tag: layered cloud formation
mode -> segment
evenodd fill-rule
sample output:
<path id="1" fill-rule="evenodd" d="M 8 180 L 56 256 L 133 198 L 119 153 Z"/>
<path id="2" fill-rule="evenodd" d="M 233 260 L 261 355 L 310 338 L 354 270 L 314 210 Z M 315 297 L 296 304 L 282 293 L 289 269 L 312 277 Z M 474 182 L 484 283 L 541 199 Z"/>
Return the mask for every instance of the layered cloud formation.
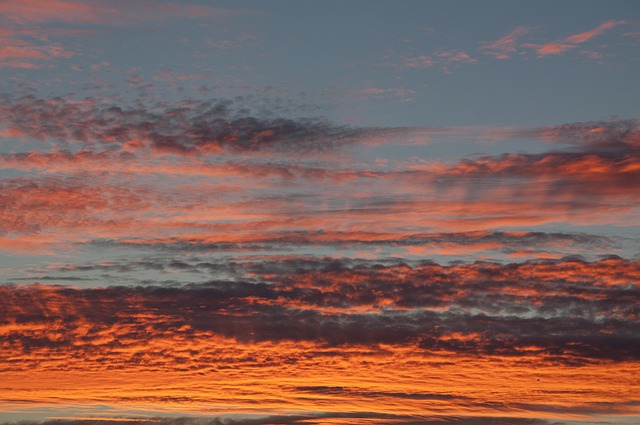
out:
<path id="1" fill-rule="evenodd" d="M 486 423 L 547 423 L 539 418 L 594 414 L 637 414 L 637 404 L 624 371 L 637 369 L 640 352 L 638 333 L 638 261 L 625 256 L 637 240 L 589 231 L 591 225 L 633 226 L 638 219 L 639 127 L 636 120 L 573 123 L 534 128 L 365 128 L 334 124 L 323 118 L 280 117 L 253 113 L 227 100 L 161 102 L 121 106 L 109 100 L 5 96 L 2 108 L 4 137 L 33 145 L 32 149 L 1 154 L 0 163 L 9 174 L 2 179 L 1 244 L 6 251 L 54 253 L 60 250 L 117 254 L 109 259 L 51 263 L 35 268 L 2 288 L 1 338 L 5 372 L 17 379 L 35 368 L 53 380 L 62 375 L 76 376 L 90 400 L 134 412 L 141 403 L 153 403 L 158 417 L 181 410 L 216 416 L 212 423 Z M 501 143 L 524 138 L 545 147 L 541 152 L 483 154 L 451 161 L 359 161 L 362 150 L 400 144 L 423 147 L 460 138 Z M 83 373 L 101 374 L 111 370 L 153 379 L 159 371 L 188 389 L 182 398 L 160 386 L 146 390 L 119 373 L 105 385 L 122 385 L 122 395 L 96 393 L 94 385 L 79 378 Z M 512 384 L 500 388 L 493 399 L 479 395 L 490 382 L 477 378 L 486 368 L 507 380 L 518 380 L 524 368 L 538 368 L 546 381 L 537 398 L 514 394 Z M 594 389 L 580 401 L 557 390 L 562 378 L 592 387 L 603 372 L 617 376 L 610 386 Z M 248 396 L 245 383 L 217 391 L 205 383 L 209 376 L 229 383 L 236 370 L 253 384 Z M 256 417 L 224 416 L 230 412 L 248 412 L 251 397 L 263 400 Z M 36 394 L 43 406 L 59 397 L 50 388 L 40 388 Z M 420 380 L 435 375 L 443 382 L 436 390 L 424 391 Z M 152 419 L 146 409 L 140 420 L 173 423 L 178 419 Z M 544 228 L 559 222 L 574 229 L 561 231 Z M 25 406 L 18 395 L 10 402 L 17 411 Z M 453 379 L 462 362 L 470 372 Z M 58 402 L 85 400 L 85 395 L 77 394 Z M 479 412 L 494 419 L 478 419 L 467 412 Z M 219 411 L 206 410 L 209 404 L 225 406 Z M 297 416 L 296 411 L 324 412 Z M 553 393 L 557 404 L 544 402 Z M 393 364 L 394 378 L 384 371 Z"/>
<path id="2" fill-rule="evenodd" d="M 18 380 L 35 369 L 46 382 L 60 381 L 60 389 L 14 384 L 10 405 L 19 408 L 27 396 L 42 403 L 82 403 L 87 401 L 135 408 L 151 402 L 164 414 L 188 410 L 212 414 L 211 404 L 247 411 L 255 399 L 261 399 L 260 418 L 221 417 L 206 423 L 332 423 L 331 417 L 341 423 L 427 423 L 529 423 L 531 416 L 637 413 L 633 384 L 638 358 L 638 262 L 614 257 L 592 263 L 571 259 L 502 265 L 491 263 L 462 264 L 448 267 L 428 262 L 412 265 L 401 262 L 320 259 L 206 263 L 176 262 L 93 266 L 101 271 L 130 272 L 134 268 L 176 269 L 185 274 L 191 269 L 210 274 L 231 267 L 237 277 L 232 280 L 210 280 L 203 284 L 124 286 L 85 289 L 43 285 L 2 287 L 1 329 L 3 374 Z M 324 410 L 323 414 L 269 416 L 281 411 Z M 496 417 L 491 419 L 445 416 L 469 411 Z M 564 390 L 569 379 L 572 385 L 591 388 L 578 394 Z M 66 267 L 66 272 L 90 273 L 92 267 Z M 97 390 L 117 385 L 117 393 Z M 157 422 L 147 414 L 141 420 Z M 608 385 L 600 381 L 609 375 Z M 181 389 L 167 392 L 167 386 Z"/>
<path id="3" fill-rule="evenodd" d="M 640 306 L 640 234 L 640 121 L 634 116 L 633 85 L 618 83 L 634 65 L 637 36 L 630 6 L 614 1 L 612 14 L 585 11 L 565 26 L 536 25 L 538 10 L 505 5 L 485 23 L 488 8 L 469 3 L 462 15 L 455 3 L 401 8 L 352 2 L 324 10 L 311 3 L 285 2 L 278 6 L 248 2 L 252 10 L 217 8 L 203 2 L 26 0 L 0 3 L 0 67 L 7 85 L 0 101 L 0 424 L 64 425 L 121 424 L 197 425 L 346 424 L 555 425 L 632 424 L 640 417 Z M 507 25 L 500 17 L 528 9 Z M 446 29 L 426 26 L 446 15 Z"/>
<path id="4" fill-rule="evenodd" d="M 207 339 L 207 334 L 243 341 L 305 341 L 326 346 L 358 345 L 377 347 L 381 344 L 408 345 L 428 353 L 441 351 L 470 355 L 537 356 L 542 361 L 577 363 L 605 360 L 638 360 L 640 339 L 635 331 L 638 325 L 638 263 L 612 257 L 595 263 L 572 260 L 533 262 L 503 266 L 491 263 L 445 267 L 432 263 L 410 266 L 403 263 L 388 265 L 331 260 L 306 262 L 301 260 L 281 261 L 274 266 L 264 262 L 247 265 L 252 281 L 210 281 L 204 284 L 166 287 L 111 287 L 99 289 L 77 289 L 43 286 L 2 288 L 6 345 L 3 350 L 9 357 L 41 350 L 69 350 L 102 353 L 116 362 L 129 363 L 160 335 L 190 340 Z M 205 272 L 216 266 L 206 263 L 170 265 Z M 209 364 L 194 351 L 190 367 L 199 368 Z M 129 352 L 129 356 L 108 355 L 122 350 Z M 166 351 L 162 361 L 170 362 L 170 351 Z"/>
<path id="5" fill-rule="evenodd" d="M 609 249 L 616 244 L 597 236 L 539 234 L 497 231 L 498 226 L 524 226 L 560 223 L 632 225 L 639 212 L 631 200 L 637 196 L 639 127 L 633 120 L 569 124 L 539 128 L 508 129 L 422 128 L 358 128 L 332 124 L 323 118 L 287 118 L 254 116 L 226 101 L 203 102 L 187 101 L 126 108 L 96 100 L 6 98 L 2 107 L 4 132 L 11 137 L 45 142 L 50 148 L 1 154 L 2 167 L 19 171 L 2 182 L 4 200 L 3 245 L 14 249 L 21 240 L 7 235 L 26 235 L 25 246 L 46 246 L 53 242 L 89 242 L 94 239 L 106 239 L 144 246 L 160 243 L 176 246 L 249 245 L 384 245 L 417 250 L 431 245 L 443 250 L 482 247 L 517 254 L 517 245 L 531 244 L 532 249 L 543 236 L 550 247 L 572 245 L 593 248 L 591 241 Z M 406 163 L 374 165 L 354 161 L 358 149 L 392 143 L 425 144 L 460 136 L 487 139 L 527 138 L 553 144 L 549 152 L 479 156 L 450 163 Z M 152 239 L 139 230 L 150 227 L 159 229 Z"/>

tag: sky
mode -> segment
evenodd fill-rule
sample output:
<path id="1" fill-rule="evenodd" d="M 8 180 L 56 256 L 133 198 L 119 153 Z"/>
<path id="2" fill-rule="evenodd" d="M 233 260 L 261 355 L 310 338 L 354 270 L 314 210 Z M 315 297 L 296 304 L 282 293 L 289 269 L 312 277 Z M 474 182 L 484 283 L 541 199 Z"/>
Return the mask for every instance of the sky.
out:
<path id="1" fill-rule="evenodd" d="M 0 425 L 290 425 L 294 424 L 583 425 L 640 424 L 640 84 L 640 3 L 634 0 L 410 1 L 0 0 Z"/>

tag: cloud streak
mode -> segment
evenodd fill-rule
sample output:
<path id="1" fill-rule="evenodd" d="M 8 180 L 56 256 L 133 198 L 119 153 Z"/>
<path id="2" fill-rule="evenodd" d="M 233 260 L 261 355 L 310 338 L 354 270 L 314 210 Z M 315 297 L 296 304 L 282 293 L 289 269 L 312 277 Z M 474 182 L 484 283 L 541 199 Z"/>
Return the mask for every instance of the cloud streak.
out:
<path id="1" fill-rule="evenodd" d="M 477 425 L 481 424 L 494 425 L 550 425 L 551 421 L 540 419 L 534 419 L 511 417 L 468 417 L 442 416 L 424 417 L 408 415 L 399 415 L 371 413 L 332 412 L 300 415 L 293 414 L 287 415 L 244 415 L 253 417 L 247 418 L 240 415 L 227 415 L 215 417 L 143 418 L 66 418 L 50 420 L 39 422 L 21 421 L 20 423 L 26 425 L 132 425 L 142 423 L 150 423 L 162 425 L 274 425 L 334 423 L 333 420 L 347 420 L 352 424 L 368 423 L 382 423 L 396 425 L 419 425 Z M 16 425 L 18 424 L 4 421 L 3 425 Z M 562 425 L 562 422 L 552 422 L 556 425 Z"/>
<path id="2" fill-rule="evenodd" d="M 507 59 L 517 52 L 518 42 L 519 38 L 529 33 L 530 29 L 527 27 L 519 26 L 506 35 L 495 41 L 481 43 L 480 50 L 487 54 L 492 55 L 498 59 Z"/>
<path id="3" fill-rule="evenodd" d="M 570 35 L 561 39 L 541 44 L 519 41 L 522 37 L 531 33 L 533 28 L 522 26 L 517 27 L 507 34 L 497 40 L 490 42 L 481 42 L 478 50 L 483 53 L 490 55 L 498 59 L 508 59 L 516 55 L 526 55 L 528 50 L 532 50 L 541 58 L 553 55 L 560 55 L 570 50 L 578 48 L 590 41 L 594 38 L 628 22 L 620 20 L 608 20 L 598 25 L 592 29 L 584 32 Z M 601 56 L 596 53 L 596 57 Z"/>
<path id="4" fill-rule="evenodd" d="M 578 47 L 582 44 L 603 33 L 609 30 L 625 23 L 624 21 L 609 20 L 602 23 L 590 30 L 580 33 L 568 36 L 562 39 L 538 46 L 534 46 L 537 54 L 540 56 L 557 55 Z"/>

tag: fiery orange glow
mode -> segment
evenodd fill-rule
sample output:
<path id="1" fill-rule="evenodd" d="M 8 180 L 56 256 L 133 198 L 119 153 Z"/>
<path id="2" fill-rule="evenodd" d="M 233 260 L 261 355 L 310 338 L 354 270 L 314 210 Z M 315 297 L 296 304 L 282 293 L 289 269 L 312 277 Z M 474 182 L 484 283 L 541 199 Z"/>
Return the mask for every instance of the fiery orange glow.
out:
<path id="1" fill-rule="evenodd" d="M 639 389 L 636 377 L 640 370 L 638 362 L 611 363 L 607 362 L 584 366 L 562 366 L 533 357 L 456 357 L 454 362 L 447 353 L 423 355 L 416 347 L 381 345 L 374 348 L 342 347 L 339 351 L 310 343 L 266 342 L 249 344 L 196 332 L 190 335 L 159 335 L 150 342 L 140 346 L 130 346 L 131 340 L 121 340 L 123 347 L 104 352 L 87 350 L 53 351 L 34 348 L 29 354 L 9 353 L 3 348 L 3 361 L 12 364 L 12 371 L 4 370 L 1 399 L 4 406 L 17 409 L 35 402 L 41 405 L 98 403 L 131 408 L 153 403 L 159 411 L 195 414 L 219 414 L 253 409 L 255 400 L 260 400 L 259 412 L 264 413 L 321 410 L 326 411 L 418 415 L 463 415 L 471 413 L 494 416 L 506 410 L 518 417 L 580 418 L 595 412 L 608 413 L 638 414 L 638 407 L 632 403 Z M 38 380 L 33 380 L 33 371 L 38 370 Z"/>

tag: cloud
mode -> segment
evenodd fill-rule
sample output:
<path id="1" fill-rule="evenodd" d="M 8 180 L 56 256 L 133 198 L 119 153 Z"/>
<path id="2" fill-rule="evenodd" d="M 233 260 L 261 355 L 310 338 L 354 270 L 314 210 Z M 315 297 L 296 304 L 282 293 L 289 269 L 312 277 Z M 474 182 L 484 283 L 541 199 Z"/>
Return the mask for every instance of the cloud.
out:
<path id="1" fill-rule="evenodd" d="M 597 121 L 572 123 L 526 129 L 512 130 L 512 137 L 523 137 L 550 142 L 560 142 L 573 144 L 583 152 L 604 153 L 637 153 L 640 149 L 640 120 L 625 120 Z"/>
<path id="2" fill-rule="evenodd" d="M 306 392 L 314 394 L 331 395 L 342 395 L 350 397 L 363 397 L 367 398 L 388 397 L 403 399 L 430 400 L 466 399 L 458 395 L 435 393 L 411 393 L 399 392 L 377 391 L 363 391 L 337 386 L 301 386 L 296 388 L 297 391 Z"/>
<path id="3" fill-rule="evenodd" d="M 108 273 L 128 273 L 136 269 L 180 275 L 175 283 L 82 288 L 52 285 L 2 285 L 0 289 L 0 368 L 13 387 L 1 394 L 6 410 L 20 412 L 53 403 L 66 416 L 104 416 L 138 406 L 154 406 L 158 412 L 181 411 L 200 415 L 198 420 L 225 423 L 333 423 L 364 423 L 539 424 L 542 420 L 509 418 L 502 415 L 575 419 L 575 415 L 634 414 L 637 409 L 634 381 L 639 353 L 637 304 L 639 275 L 638 261 L 612 257 L 592 262 L 572 258 L 504 264 L 486 262 L 446 265 L 425 261 L 248 257 L 210 261 L 202 257 L 148 258 L 92 265 L 57 267 L 68 275 L 81 276 L 95 272 L 103 284 Z M 203 284 L 187 283 L 190 268 L 212 273 L 223 268 L 235 272 L 236 280 L 213 278 Z M 29 378 L 35 372 L 43 385 L 35 387 Z M 146 419 L 163 420 L 146 410 Z M 88 411 L 86 405 L 98 405 L 99 411 Z"/>
<path id="4" fill-rule="evenodd" d="M 47 65 L 50 61 L 60 57 L 67 58 L 73 56 L 73 52 L 69 51 L 61 44 L 50 41 L 36 30 L 16 30 L 9 28 L 0 29 L 0 66 L 19 68 L 33 68 Z"/>
<path id="5" fill-rule="evenodd" d="M 597 36 L 600 35 L 609 30 L 625 23 L 624 21 L 609 20 L 602 23 L 593 29 L 566 37 L 562 39 L 541 45 L 529 45 L 535 49 L 539 56 L 558 55 L 575 48 Z"/>
<path id="6" fill-rule="evenodd" d="M 544 256 L 555 255 L 560 257 L 570 252 L 579 253 L 610 252 L 616 249 L 617 243 L 609 238 L 595 235 L 581 234 L 530 232 L 500 232 L 478 231 L 443 233 L 349 231 L 325 231 L 321 232 L 301 231 L 281 231 L 261 232 L 257 230 L 248 235 L 229 235 L 226 239 L 219 236 L 193 236 L 185 238 L 173 237 L 162 239 L 97 240 L 88 243 L 92 246 L 144 250 L 173 253 L 196 252 L 215 252 L 219 251 L 236 252 L 281 251 L 297 252 L 301 249 L 328 247 L 335 249 L 374 248 L 380 249 L 387 248 L 402 252 L 418 252 L 424 254 L 468 255 L 480 252 L 492 252 L 514 255 L 521 253 Z"/>
<path id="7" fill-rule="evenodd" d="M 52 24 L 77 26 L 82 25 L 131 25 L 137 23 L 147 23 L 179 18 L 224 20 L 248 12 L 211 7 L 206 5 L 186 4 L 179 5 L 150 0 L 132 3 L 119 0 L 108 2 L 96 0 L 83 1 L 71 0 L 26 0 L 17 2 L 8 1 L 0 2 L 0 22 L 4 27 L 0 32 L 0 67 L 27 68 L 36 68 L 49 66 L 52 60 L 59 58 L 69 58 L 75 54 L 64 45 L 50 40 L 55 37 L 83 34 L 92 31 L 80 28 L 52 28 L 47 26 Z"/>
<path id="8" fill-rule="evenodd" d="M 415 90 L 403 88 L 390 88 L 368 87 L 353 91 L 352 97 L 356 100 L 360 100 L 370 98 L 380 99 L 387 98 L 394 98 L 401 102 L 409 102 L 414 100 L 416 94 Z"/>
<path id="9" fill-rule="evenodd" d="M 563 422 L 553 422 L 543 419 L 510 417 L 436 416 L 399 415 L 370 412 L 355 413 L 336 411 L 324 413 L 269 415 L 223 415 L 212 417 L 188 417 L 166 418 L 161 417 L 140 419 L 134 418 L 82 418 L 78 419 L 68 418 L 47 420 L 39 422 L 35 421 L 20 421 L 19 423 L 3 422 L 2 425 L 135 425 L 142 423 L 149 423 L 161 425 L 278 425 L 301 424 L 320 424 L 335 420 L 347 420 L 352 424 L 365 423 L 383 423 L 391 425 L 521 425 L 563 425 Z"/>
<path id="10" fill-rule="evenodd" d="M 518 53 L 525 54 L 524 49 L 532 49 L 541 57 L 552 55 L 559 55 L 564 53 L 569 50 L 577 48 L 599 35 L 618 26 L 626 24 L 626 21 L 609 20 L 602 23 L 590 30 L 580 33 L 571 35 L 564 38 L 543 44 L 538 44 L 529 42 L 525 43 L 521 42 L 520 39 L 531 32 L 532 28 L 524 26 L 519 26 L 515 28 L 509 33 L 495 41 L 491 42 L 481 42 L 478 50 L 486 54 L 493 56 L 497 59 L 507 59 Z M 588 52 L 588 54 L 597 58 L 601 56 L 598 52 Z"/>
<path id="11" fill-rule="evenodd" d="M 5 96 L 0 109 L 4 117 L 3 123 L 11 134 L 25 136 L 42 140 L 51 140 L 67 145 L 75 142 L 87 145 L 110 145 L 138 141 L 156 152 L 179 155 L 212 154 L 227 152 L 247 153 L 262 151 L 274 151 L 295 153 L 329 151 L 370 134 L 375 134 L 376 129 L 366 130 L 334 125 L 322 118 L 262 118 L 252 116 L 241 110 L 234 110 L 232 102 L 224 100 L 211 102 L 199 101 L 185 101 L 172 104 L 159 104 L 144 108 L 140 107 L 122 108 L 116 105 L 102 104 L 93 99 L 73 100 L 60 98 L 42 99 L 27 97 L 15 99 Z"/>
<path id="12" fill-rule="evenodd" d="M 473 64 L 477 63 L 477 60 L 469 56 L 469 54 L 463 51 L 455 49 L 448 50 L 442 49 L 438 49 L 430 55 L 407 56 L 403 61 L 402 66 L 406 68 L 428 68 L 436 65 L 441 67 L 443 71 L 450 73 L 452 67 L 457 67 L 463 64 Z"/>
<path id="13" fill-rule="evenodd" d="M 424 55 L 420 55 L 415 57 L 410 57 L 406 59 L 404 65 L 409 68 L 419 68 L 430 67 L 434 65 L 434 59 L 430 56 Z"/>
<path id="14" fill-rule="evenodd" d="M 534 234 L 495 232 L 500 226 L 526 226 L 552 223 L 632 225 L 637 209 L 632 201 L 639 193 L 634 182 L 640 178 L 640 135 L 638 120 L 615 120 L 565 124 L 532 128 L 366 128 L 335 124 L 323 118 L 275 117 L 265 114 L 256 116 L 227 100 L 140 103 L 125 107 L 106 99 L 36 98 L 3 96 L 0 108 L 5 135 L 53 147 L 0 155 L 0 167 L 17 171 L 20 176 L 2 180 L 4 207 L 0 207 L 0 245 L 6 249 L 29 249 L 41 245 L 86 243 L 97 239 L 106 240 L 115 247 L 199 250 L 212 249 L 239 252 L 303 249 L 308 253 L 323 247 L 345 250 L 384 249 L 386 255 L 492 255 L 560 257 L 569 253 L 584 253 L 598 244 L 554 234 L 545 239 Z M 354 164 L 348 161 L 349 148 L 393 143 L 425 143 L 459 137 L 497 139 L 521 138 L 555 143 L 557 149 L 546 152 L 477 156 L 451 163 L 420 163 Z M 616 245 L 600 239 L 598 253 L 610 253 Z M 145 228 L 158 229 L 153 238 L 148 238 Z"/>
<path id="15" fill-rule="evenodd" d="M 487 182 L 490 191 L 500 185 L 510 185 L 511 179 L 525 178 L 530 180 L 524 185 L 530 187 L 535 179 L 538 183 L 538 190 L 541 196 L 551 202 L 570 197 L 578 208 L 582 198 L 586 198 L 585 189 L 590 188 L 589 198 L 593 201 L 608 199 L 623 198 L 637 194 L 638 190 L 633 183 L 640 175 L 640 156 L 636 154 L 612 155 L 557 153 L 548 153 L 536 155 L 516 154 L 507 154 L 497 157 L 486 157 L 473 160 L 464 160 L 442 174 L 441 181 L 450 180 L 452 184 L 464 184 L 464 179 L 468 178 L 477 183 L 474 188 L 479 191 L 484 184 L 482 177 L 491 175 L 495 178 L 500 178 L 500 182 Z M 547 201 L 542 199 L 541 205 Z"/>
<path id="16" fill-rule="evenodd" d="M 435 138 L 462 137 L 503 140 L 512 137 L 523 137 L 541 140 L 568 141 L 572 142 L 583 140 L 595 146 L 593 142 L 610 145 L 632 144 L 638 146 L 638 121 L 634 120 L 576 123 L 528 129 L 434 128 L 360 128 L 332 123 L 324 118 L 277 117 L 255 114 L 229 100 L 213 100 L 209 101 L 191 100 L 151 103 L 140 101 L 134 106 L 120 105 L 110 101 L 91 98 L 77 99 L 59 97 L 40 99 L 30 96 L 17 98 L 5 94 L 0 100 L 1 123 L 6 134 L 59 143 L 63 148 L 78 143 L 90 147 L 101 146 L 111 149 L 115 147 L 148 148 L 157 153 L 167 153 L 178 155 L 266 152 L 305 153 L 335 151 L 352 144 L 375 145 L 387 143 L 391 140 L 405 144 L 428 144 Z M 461 57 L 459 53 L 443 52 L 452 60 Z"/>
<path id="17" fill-rule="evenodd" d="M 407 264 L 350 266 L 331 260 L 316 271 L 285 267 L 278 272 L 255 269 L 254 282 L 214 280 L 207 283 L 168 287 L 152 286 L 79 289 L 55 286 L 7 286 L 0 288 L 5 304 L 0 320 L 4 325 L 2 339 L 10 357 L 20 351 L 45 353 L 50 350 L 82 350 L 114 354 L 129 344 L 140 346 L 168 336 L 175 339 L 216 337 L 231 338 L 242 343 L 304 341 L 332 347 L 355 346 L 377 347 L 381 344 L 417 347 L 427 353 L 454 353 L 458 355 L 533 356 L 567 364 L 606 361 L 638 360 L 640 353 L 640 341 L 634 330 L 637 326 L 638 264 L 634 261 L 610 258 L 592 263 L 571 259 L 506 264 L 482 263 L 444 267 L 430 262 L 410 268 Z M 171 355 L 180 356 L 166 351 L 162 362 L 177 361 Z M 192 366 L 204 360 L 194 354 Z M 116 356 L 112 362 L 127 361 Z"/>
<path id="18" fill-rule="evenodd" d="M 435 56 L 438 57 L 444 64 L 461 63 L 476 63 L 477 61 L 469 56 L 466 52 L 458 50 L 443 50 L 435 52 Z"/>
<path id="19" fill-rule="evenodd" d="M 484 53 L 492 55 L 498 59 L 506 59 L 517 52 L 518 43 L 518 39 L 530 31 L 529 27 L 519 26 L 508 34 L 497 40 L 492 42 L 482 42 L 479 50 L 484 52 Z"/>
<path id="20" fill-rule="evenodd" d="M 144 198 L 144 188 L 139 191 L 109 185 L 95 186 L 85 185 L 74 179 L 47 179 L 41 182 L 25 179 L 17 178 L 15 179 L 5 179 L 0 183 L 2 203 L 0 207 L 0 234 L 15 233 L 37 234 L 42 231 L 46 233 L 53 228 L 66 228 L 77 229 L 96 226 L 108 228 L 118 226 L 118 218 L 123 219 L 122 212 L 126 215 L 136 209 L 140 212 L 150 206 Z"/>
<path id="21" fill-rule="evenodd" d="M 4 19 L 17 24 L 42 23 L 52 22 L 74 24 L 104 24 L 113 25 L 128 24 L 143 21 L 177 18 L 201 19 L 205 18 L 224 19 L 239 13 L 234 11 L 202 5 L 191 4 L 179 5 L 150 0 L 133 4 L 120 0 L 108 2 L 104 2 L 93 0 L 87 1 L 65 0 L 26 0 L 18 2 L 3 2 L 0 6 L 0 11 Z"/>

